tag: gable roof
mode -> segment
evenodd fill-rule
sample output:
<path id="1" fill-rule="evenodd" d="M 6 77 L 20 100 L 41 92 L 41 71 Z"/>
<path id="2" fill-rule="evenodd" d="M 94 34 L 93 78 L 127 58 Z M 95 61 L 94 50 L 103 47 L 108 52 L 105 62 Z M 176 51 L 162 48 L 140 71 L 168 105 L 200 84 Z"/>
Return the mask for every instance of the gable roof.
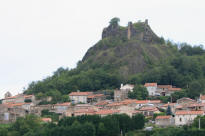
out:
<path id="1" fill-rule="evenodd" d="M 203 115 L 204 113 L 204 111 L 176 111 L 176 113 L 174 114 L 179 115 Z"/>
<path id="2" fill-rule="evenodd" d="M 145 83 L 145 85 L 143 86 L 147 87 L 152 86 L 156 86 L 157 88 L 157 83 Z"/>
<path id="3" fill-rule="evenodd" d="M 119 112 L 119 110 L 111 110 L 103 109 L 105 110 L 100 110 L 95 113 L 95 114 L 102 115 L 114 114 Z"/>
<path id="4" fill-rule="evenodd" d="M 172 85 L 157 85 L 158 88 L 168 88 L 166 89 L 171 88 L 172 88 Z"/>
<path id="5" fill-rule="evenodd" d="M 172 117 L 170 116 L 158 116 L 157 115 L 156 120 L 159 119 L 170 119 Z"/>
<path id="6" fill-rule="evenodd" d="M 90 92 L 72 92 L 68 95 L 71 96 L 85 96 L 92 95 L 94 93 Z"/>

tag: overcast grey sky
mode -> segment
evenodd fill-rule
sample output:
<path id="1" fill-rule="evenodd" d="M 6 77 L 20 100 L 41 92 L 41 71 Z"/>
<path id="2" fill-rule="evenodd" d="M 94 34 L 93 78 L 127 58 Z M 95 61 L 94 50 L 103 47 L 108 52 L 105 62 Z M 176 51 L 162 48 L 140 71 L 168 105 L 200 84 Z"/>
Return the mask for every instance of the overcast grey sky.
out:
<path id="1" fill-rule="evenodd" d="M 0 0 L 0 97 L 2 99 L 4 92 L 9 91 L 15 94 L 22 91 L 22 88 L 27 86 L 32 81 L 40 80 L 50 75 L 58 68 L 62 66 L 72 68 L 76 66 L 77 61 L 81 59 L 88 49 L 96 43 L 101 37 L 102 29 L 108 25 L 109 20 L 113 17 L 119 17 L 121 20 L 120 25 L 127 25 L 128 21 L 135 21 L 148 19 L 150 25 L 157 35 L 162 36 L 166 39 L 170 39 L 176 42 L 185 42 L 193 44 L 205 44 L 205 26 L 205 0 L 119 0 L 37 0 Z"/>

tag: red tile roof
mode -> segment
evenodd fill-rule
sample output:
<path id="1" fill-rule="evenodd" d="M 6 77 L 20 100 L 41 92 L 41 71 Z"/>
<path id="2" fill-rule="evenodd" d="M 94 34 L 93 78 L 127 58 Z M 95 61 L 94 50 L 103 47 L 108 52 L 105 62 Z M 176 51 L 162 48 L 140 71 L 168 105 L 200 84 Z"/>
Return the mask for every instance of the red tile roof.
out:
<path id="1" fill-rule="evenodd" d="M 50 118 L 42 118 L 40 119 L 44 122 L 51 122 L 53 120 Z"/>
<path id="2" fill-rule="evenodd" d="M 87 97 L 88 98 L 92 98 L 90 99 L 94 98 L 103 97 L 105 95 L 103 94 L 94 94 Z"/>
<path id="3" fill-rule="evenodd" d="M 94 105 L 99 106 L 103 106 L 108 104 L 110 102 L 104 101 L 102 101 Z"/>
<path id="4" fill-rule="evenodd" d="M 168 103 L 161 106 L 164 107 L 173 106 L 177 104 L 175 103 Z"/>
<path id="5" fill-rule="evenodd" d="M 176 111 L 176 113 L 174 114 L 179 115 L 203 115 L 204 113 L 204 111 Z"/>
<path id="6" fill-rule="evenodd" d="M 66 103 L 60 103 L 54 105 L 56 106 L 70 106 L 72 104 L 69 102 L 64 102 Z"/>
<path id="7" fill-rule="evenodd" d="M 170 119 L 172 117 L 170 116 L 158 116 L 157 115 L 156 120 L 159 119 Z"/>
<path id="8" fill-rule="evenodd" d="M 158 88 L 168 88 L 166 89 L 171 88 L 172 88 L 172 85 L 157 85 Z"/>
<path id="9" fill-rule="evenodd" d="M 85 96 L 92 95 L 94 93 L 90 92 L 72 92 L 68 95 L 71 96 Z"/>
<path id="10" fill-rule="evenodd" d="M 103 109 L 105 110 L 100 110 L 95 113 L 95 114 L 100 115 L 105 115 L 112 114 L 119 113 L 119 110 L 111 110 Z"/>
<path id="11" fill-rule="evenodd" d="M 181 91 L 181 88 L 169 88 L 169 91 Z"/>
<path id="12" fill-rule="evenodd" d="M 145 86 L 146 87 L 153 86 L 157 86 L 157 83 L 145 83 L 144 87 Z"/>
<path id="13" fill-rule="evenodd" d="M 157 111 L 159 110 L 155 107 L 143 107 L 139 110 L 142 111 Z"/>

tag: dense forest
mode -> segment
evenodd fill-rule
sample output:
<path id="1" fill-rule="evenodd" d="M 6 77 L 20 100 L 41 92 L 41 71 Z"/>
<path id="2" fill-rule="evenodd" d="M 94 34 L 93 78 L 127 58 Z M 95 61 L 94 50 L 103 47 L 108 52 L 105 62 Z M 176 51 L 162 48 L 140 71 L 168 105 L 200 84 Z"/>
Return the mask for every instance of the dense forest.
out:
<path id="1" fill-rule="evenodd" d="M 125 135 L 128 131 L 138 130 L 143 128 L 145 123 L 145 119 L 143 115 L 139 114 L 134 116 L 131 119 L 128 115 L 122 114 L 118 114 L 120 115 L 115 114 L 117 115 L 111 115 L 103 117 L 102 117 L 95 115 L 86 115 L 74 117 L 67 117 L 62 119 L 57 123 L 59 124 L 51 123 L 45 123 L 41 122 L 39 117 L 33 115 L 29 115 L 24 118 L 18 118 L 16 122 L 7 126 L 0 126 L 0 136 L 117 136 L 121 134 Z"/>
<path id="2" fill-rule="evenodd" d="M 74 90 L 87 91 L 110 90 L 118 88 L 121 83 L 141 84 L 142 85 L 146 82 L 156 82 L 159 84 L 165 85 L 169 84 L 178 87 L 183 88 L 183 91 L 174 95 L 174 99 L 184 96 L 194 98 L 198 97 L 200 93 L 205 93 L 205 51 L 202 45 L 196 46 L 192 46 L 186 43 L 176 44 L 170 41 L 166 41 L 162 38 L 158 39 L 158 41 L 148 43 L 134 38 L 130 39 L 130 40 L 116 36 L 111 36 L 101 40 L 95 45 L 89 49 L 82 61 L 79 61 L 76 68 L 72 69 L 66 68 L 60 68 L 55 71 L 53 75 L 41 81 L 36 81 L 29 84 L 29 86 L 24 93 L 29 94 L 36 94 L 39 99 L 48 96 L 52 96 L 54 103 L 61 101 L 67 101 L 67 94 Z M 138 29 L 144 29 L 140 24 L 144 24 L 140 22 L 133 25 Z M 119 31 L 126 29 L 126 28 L 119 26 Z"/>
<path id="3" fill-rule="evenodd" d="M 143 130 L 146 120 L 143 115 L 139 114 L 136 115 L 131 118 L 127 115 L 123 114 L 117 114 L 115 115 L 111 115 L 102 117 L 95 115 L 86 115 L 74 117 L 67 117 L 60 120 L 57 124 L 52 122 L 48 123 L 43 123 L 39 117 L 32 115 L 28 115 L 24 118 L 18 118 L 16 122 L 11 124 L 6 125 L 0 125 L 0 136 L 117 136 L 121 135 L 126 136 L 200 136 L 205 135 L 205 117 L 197 117 L 192 125 L 188 126 L 178 127 L 158 128 L 156 127 L 152 130 L 147 131 Z M 201 130 L 198 129 L 198 119 L 201 118 Z"/>

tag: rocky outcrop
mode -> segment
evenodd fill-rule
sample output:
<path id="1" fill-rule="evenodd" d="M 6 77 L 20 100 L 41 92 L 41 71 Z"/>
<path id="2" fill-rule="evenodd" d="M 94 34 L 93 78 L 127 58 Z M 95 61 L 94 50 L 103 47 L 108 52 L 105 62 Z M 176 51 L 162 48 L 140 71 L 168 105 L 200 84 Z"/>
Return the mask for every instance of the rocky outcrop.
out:
<path id="1" fill-rule="evenodd" d="M 102 35 L 102 39 L 108 37 L 115 37 L 124 38 L 126 37 L 129 41 L 132 37 L 133 38 L 146 42 L 155 42 L 159 41 L 159 37 L 153 32 L 151 28 L 148 24 L 148 20 L 145 20 L 145 22 L 138 22 L 133 24 L 132 22 L 129 22 L 127 27 L 123 27 L 116 25 L 114 26 L 110 25 L 106 28 L 104 28 Z"/>

